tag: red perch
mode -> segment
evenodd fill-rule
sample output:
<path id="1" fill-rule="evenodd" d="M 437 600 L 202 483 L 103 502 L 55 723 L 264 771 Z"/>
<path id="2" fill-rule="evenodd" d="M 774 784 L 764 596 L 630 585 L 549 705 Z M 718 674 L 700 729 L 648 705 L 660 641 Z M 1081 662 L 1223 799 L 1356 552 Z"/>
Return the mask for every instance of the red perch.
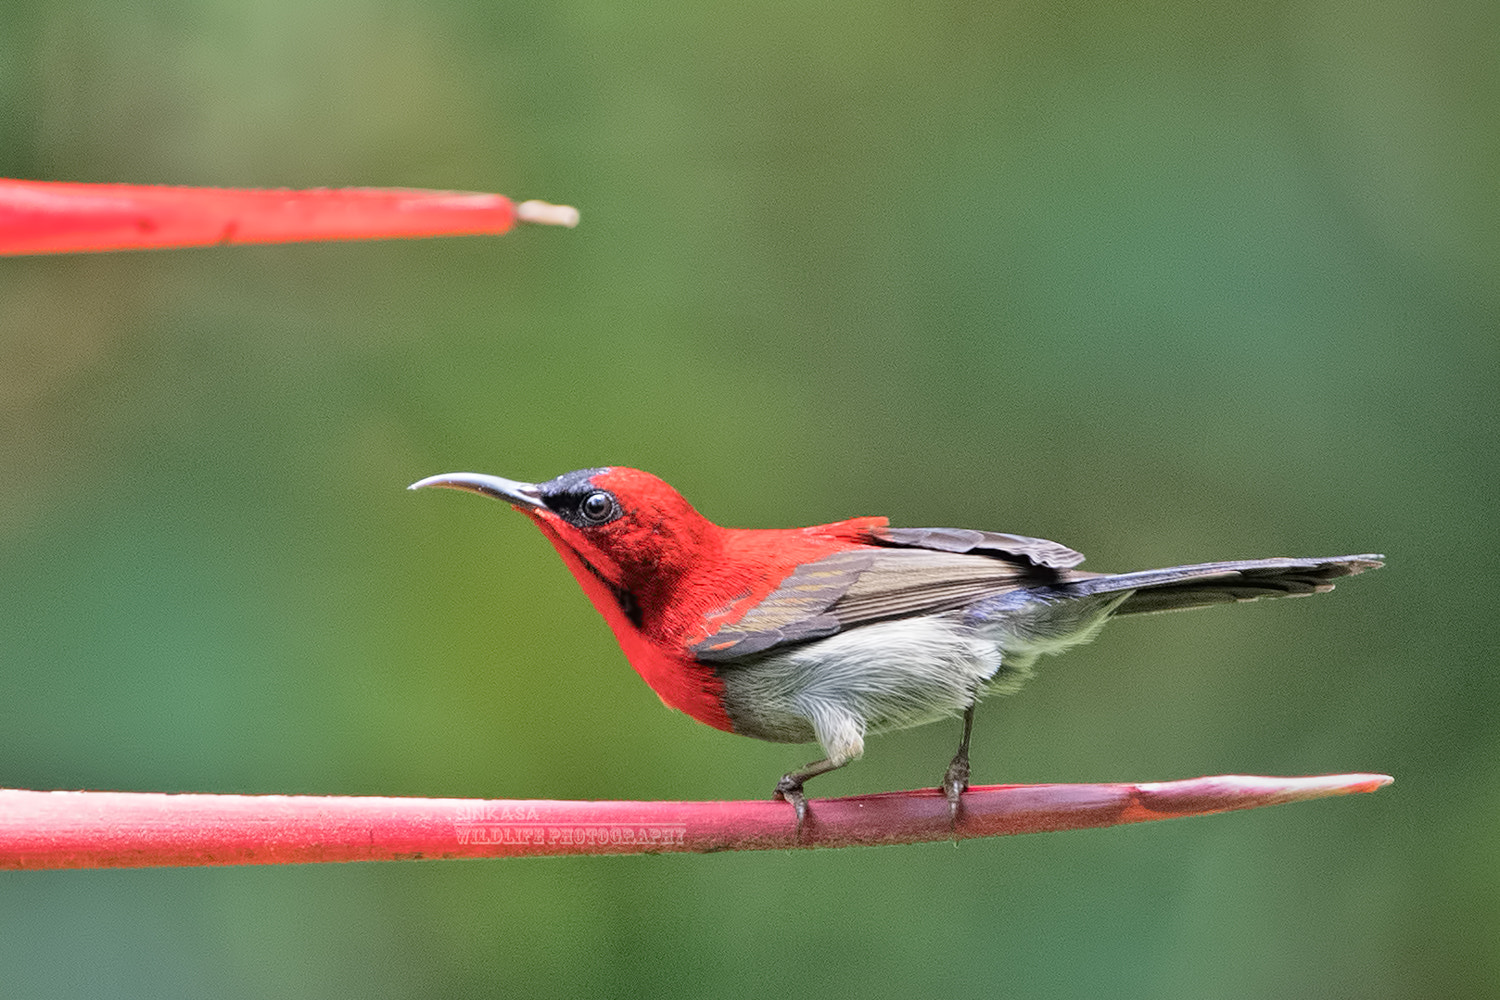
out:
<path id="1" fill-rule="evenodd" d="M 1303 777 L 1220 776 L 1154 783 L 985 786 L 968 789 L 956 824 L 942 792 L 932 789 L 818 800 L 800 834 L 786 803 L 771 801 L 668 802 L 504 800 L 0 790 L 0 870 L 261 864 L 596 854 L 666 853 L 885 845 L 1103 827 L 1266 806 L 1376 790 L 1392 780 L 1376 773 Z"/>
<path id="2" fill-rule="evenodd" d="M 518 222 L 576 226 L 579 214 L 574 208 L 530 200 L 517 204 L 502 195 L 413 189 L 346 188 L 336 189 L 242 189 L 73 183 L 0 179 L 0 254 L 11 255 L 198 246 L 505 233 Z"/>

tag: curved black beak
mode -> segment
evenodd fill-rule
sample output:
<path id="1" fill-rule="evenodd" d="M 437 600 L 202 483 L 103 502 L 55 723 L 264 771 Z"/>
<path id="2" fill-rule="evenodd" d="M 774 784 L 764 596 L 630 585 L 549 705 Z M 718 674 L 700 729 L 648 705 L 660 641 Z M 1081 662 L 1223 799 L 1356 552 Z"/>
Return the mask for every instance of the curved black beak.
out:
<path id="1" fill-rule="evenodd" d="M 545 508 L 539 487 L 535 484 L 510 480 L 501 477 L 471 472 L 436 474 L 409 485 L 408 489 L 439 487 L 466 491 L 503 500 L 519 508 Z"/>

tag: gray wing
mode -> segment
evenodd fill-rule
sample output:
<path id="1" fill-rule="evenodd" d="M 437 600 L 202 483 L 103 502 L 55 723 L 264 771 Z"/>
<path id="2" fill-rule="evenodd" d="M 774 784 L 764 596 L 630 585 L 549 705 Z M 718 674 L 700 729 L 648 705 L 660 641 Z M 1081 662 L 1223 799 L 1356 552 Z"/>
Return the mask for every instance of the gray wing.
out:
<path id="1" fill-rule="evenodd" d="M 955 553 L 970 553 L 1026 560 L 1034 566 L 1062 570 L 1070 569 L 1084 562 L 1084 555 L 1056 542 L 1024 536 L 967 529 L 941 528 L 899 528 L 881 527 L 870 531 L 872 540 L 883 545 L 920 548 Z"/>
<path id="2" fill-rule="evenodd" d="M 867 622 L 950 610 L 1027 585 L 1043 585 L 1057 582 L 1056 564 L 1037 560 L 1054 559 L 1065 566 L 1076 564 L 1083 557 L 1053 542 L 958 529 L 882 529 L 878 541 L 885 547 L 850 550 L 801 566 L 739 621 L 721 628 L 691 649 L 700 662 L 726 663 L 774 648 L 825 637 Z"/>

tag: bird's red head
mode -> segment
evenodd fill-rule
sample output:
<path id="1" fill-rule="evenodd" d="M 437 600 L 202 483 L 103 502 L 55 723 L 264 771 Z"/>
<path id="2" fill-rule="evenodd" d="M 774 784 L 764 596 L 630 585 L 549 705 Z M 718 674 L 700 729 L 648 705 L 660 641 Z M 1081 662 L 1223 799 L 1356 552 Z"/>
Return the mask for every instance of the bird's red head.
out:
<path id="1" fill-rule="evenodd" d="M 694 589 L 681 583 L 695 565 L 713 565 L 725 531 L 704 518 L 668 484 L 647 473 L 625 467 L 581 469 L 542 483 L 525 483 L 477 473 L 442 474 L 413 483 L 411 489 L 438 485 L 502 499 L 532 519 L 551 542 L 594 605 L 608 623 L 631 664 L 667 704 L 719 729 L 732 729 L 720 700 L 722 685 L 712 671 L 694 662 L 677 633 L 694 630 L 701 618 L 687 611 L 694 602 L 679 599 L 682 592 Z"/>
<path id="2" fill-rule="evenodd" d="M 536 523 L 564 556 L 579 559 L 593 575 L 612 588 L 628 591 L 639 599 L 647 599 L 713 551 L 722 530 L 701 516 L 673 487 L 649 473 L 623 466 L 572 471 L 543 483 L 525 483 L 477 473 L 443 474 L 414 483 L 412 487 L 438 486 L 474 492 L 504 500 Z"/>

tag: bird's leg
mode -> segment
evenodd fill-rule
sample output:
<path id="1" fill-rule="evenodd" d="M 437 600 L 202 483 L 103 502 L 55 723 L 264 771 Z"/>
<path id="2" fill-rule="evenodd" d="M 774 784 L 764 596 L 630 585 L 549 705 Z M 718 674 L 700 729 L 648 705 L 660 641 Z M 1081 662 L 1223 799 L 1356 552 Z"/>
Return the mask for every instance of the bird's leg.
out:
<path id="1" fill-rule="evenodd" d="M 961 793 L 969 787 L 970 768 L 969 757 L 970 739 L 975 708 L 972 701 L 963 714 L 963 732 L 958 751 L 947 769 L 941 784 L 941 788 L 948 801 L 950 812 L 950 822 L 956 824 Z"/>
<path id="2" fill-rule="evenodd" d="M 786 774 L 777 782 L 772 798 L 779 798 L 793 805 L 796 818 L 796 831 L 799 838 L 807 810 L 806 802 L 803 792 L 803 785 L 806 780 L 827 773 L 844 765 L 848 760 L 836 762 L 830 758 L 810 763 L 799 770 Z"/>

